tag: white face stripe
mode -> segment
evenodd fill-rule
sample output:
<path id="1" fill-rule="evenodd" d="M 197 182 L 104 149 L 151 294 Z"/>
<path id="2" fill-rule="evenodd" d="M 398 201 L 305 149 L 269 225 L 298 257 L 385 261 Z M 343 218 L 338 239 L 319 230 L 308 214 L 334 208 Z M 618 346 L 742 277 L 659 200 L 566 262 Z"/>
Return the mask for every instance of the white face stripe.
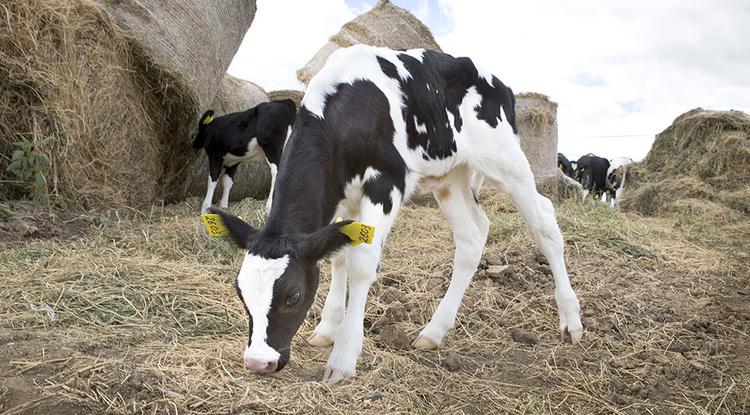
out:
<path id="1" fill-rule="evenodd" d="M 237 281 L 238 287 L 253 322 L 253 331 L 251 335 L 251 346 L 245 350 L 245 359 L 249 358 L 275 360 L 279 358 L 279 353 L 267 345 L 266 341 L 267 337 L 268 315 L 272 301 L 274 283 L 283 275 L 289 263 L 289 255 L 274 259 L 268 259 L 252 254 L 246 253 Z"/>

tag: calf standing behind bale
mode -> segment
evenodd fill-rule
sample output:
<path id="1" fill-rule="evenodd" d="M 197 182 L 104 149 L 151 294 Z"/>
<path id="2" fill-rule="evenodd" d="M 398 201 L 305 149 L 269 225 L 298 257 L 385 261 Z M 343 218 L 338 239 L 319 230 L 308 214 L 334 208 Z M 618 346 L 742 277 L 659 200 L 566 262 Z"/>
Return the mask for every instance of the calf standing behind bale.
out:
<path id="1" fill-rule="evenodd" d="M 226 74 L 220 89 L 209 108 L 219 115 L 241 112 L 265 102 L 270 102 L 269 97 L 262 87 L 252 82 Z M 239 165 L 234 175 L 232 190 L 229 201 L 236 201 L 248 198 L 262 199 L 268 196 L 271 180 L 271 172 L 269 166 L 264 157 L 260 156 L 257 160 L 248 160 Z M 206 193 L 206 178 L 209 174 L 209 164 L 206 152 L 202 150 L 190 168 L 187 195 L 205 197 Z M 198 118 L 197 114 L 192 123 Z"/>
<path id="2" fill-rule="evenodd" d="M 209 168 L 206 196 L 200 210 L 204 212 L 211 207 L 214 191 L 223 172 L 223 191 L 220 207 L 224 208 L 228 207 L 229 193 L 234 182 L 234 176 L 241 161 L 266 159 L 271 171 L 271 188 L 267 201 L 266 207 L 270 212 L 275 180 L 283 148 L 296 114 L 296 107 L 291 99 L 260 104 L 246 111 L 233 113 L 214 118 L 214 112 L 210 110 L 203 114 L 199 122 L 198 131 L 193 142 L 193 148 L 198 149 L 204 148 L 207 155 Z"/>
<path id="3" fill-rule="evenodd" d="M 281 370 L 290 359 L 291 341 L 314 301 L 319 281 L 318 260 L 332 254 L 332 280 L 319 323 L 308 343 L 322 347 L 333 345 L 322 380 L 333 383 L 354 375 L 363 343 L 363 322 L 369 287 L 376 281 L 383 245 L 402 205 L 419 188 L 433 193 L 453 230 L 456 248 L 450 285 L 432 318 L 412 344 L 416 349 L 437 349 L 447 331 L 453 327 L 461 300 L 479 264 L 490 224 L 471 187 L 472 173 L 479 173 L 512 198 L 533 237 L 549 263 L 554 279 L 560 332 L 576 344 L 583 335 L 578 301 L 568 279 L 563 253 L 563 239 L 556 222 L 552 203 L 536 191 L 533 174 L 517 140 L 512 91 L 488 72 L 478 69 L 469 58 L 459 58 L 426 49 L 399 51 L 360 45 L 336 51 L 310 83 L 281 162 L 273 208 L 263 229 L 255 229 L 238 218 L 218 210 L 234 242 L 246 252 L 236 282 L 237 292 L 250 317 L 250 336 L 244 355 L 245 367 L 260 374 Z M 370 230 L 348 220 L 335 222 L 340 215 L 375 227 Z M 366 241 L 343 250 L 348 243 Z"/>

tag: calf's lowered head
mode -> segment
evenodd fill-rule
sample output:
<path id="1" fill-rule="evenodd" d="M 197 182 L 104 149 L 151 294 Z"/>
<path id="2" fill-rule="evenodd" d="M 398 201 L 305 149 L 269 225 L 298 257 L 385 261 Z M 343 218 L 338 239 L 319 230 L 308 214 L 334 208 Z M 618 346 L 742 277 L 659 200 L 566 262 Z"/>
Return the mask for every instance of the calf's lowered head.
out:
<path id="1" fill-rule="evenodd" d="M 245 250 L 245 256 L 235 283 L 237 293 L 249 317 L 249 339 L 243 357 L 246 369 L 259 373 L 270 373 L 281 369 L 289 362 L 291 340 L 300 327 L 313 303 L 318 286 L 320 274 L 317 262 L 328 254 L 347 245 L 352 240 L 339 229 L 353 221 L 342 221 L 328 225 L 310 234 L 294 234 L 276 235 L 264 229 L 256 229 L 237 217 L 212 207 L 211 212 L 220 215 L 235 244 Z"/>

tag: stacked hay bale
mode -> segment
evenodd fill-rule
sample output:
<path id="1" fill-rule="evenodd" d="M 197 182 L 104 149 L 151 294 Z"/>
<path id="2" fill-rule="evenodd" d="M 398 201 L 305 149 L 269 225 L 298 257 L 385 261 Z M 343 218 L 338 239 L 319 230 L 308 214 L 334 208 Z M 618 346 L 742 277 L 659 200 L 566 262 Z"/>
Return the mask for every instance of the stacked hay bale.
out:
<path id="1" fill-rule="evenodd" d="M 192 131 L 200 110 L 211 102 L 229 63 L 254 17 L 255 1 L 225 0 L 208 3 L 200 1 L 108 0 L 7 0 L 0 9 L 0 180 L 10 185 L 3 187 L 1 197 L 23 197 L 35 193 L 75 202 L 78 206 L 144 206 L 161 199 L 173 199 L 183 195 L 187 185 L 187 171 L 196 156 L 189 145 Z M 32 175 L 7 172 L 7 167 L 14 157 L 29 160 L 27 166 Z"/>
<path id="2" fill-rule="evenodd" d="M 564 175 L 557 167 L 557 148 L 558 138 L 557 115 L 557 103 L 551 101 L 546 95 L 530 92 L 516 94 L 516 118 L 518 131 L 521 141 L 521 147 L 529 162 L 536 181 L 538 191 L 554 201 L 582 195 L 582 187 L 578 183 Z"/>
<path id="3" fill-rule="evenodd" d="M 217 116 L 249 109 L 263 102 L 269 102 L 269 97 L 261 87 L 251 82 L 239 79 L 226 74 L 219 90 L 215 97 L 211 107 L 215 112 Z M 239 200 L 247 197 L 266 198 L 270 187 L 270 172 L 266 163 L 257 161 L 241 162 L 236 173 L 233 186 L 230 195 L 230 200 Z M 205 195 L 208 175 L 208 161 L 204 150 L 200 150 L 198 159 L 193 165 L 188 190 L 188 195 L 199 196 Z"/>
<path id="4" fill-rule="evenodd" d="M 521 147 L 531 165 L 535 178 L 538 183 L 554 177 L 558 175 L 557 160 L 557 142 L 558 138 L 557 119 L 557 103 L 553 102 L 545 95 L 531 92 L 529 93 L 521 93 L 516 95 L 516 115 L 518 134 L 521 139 Z"/>
<path id="5" fill-rule="evenodd" d="M 727 221 L 731 218 L 737 218 L 737 214 L 750 215 L 750 115 L 737 111 L 709 111 L 697 108 L 679 116 L 670 127 L 657 135 L 651 150 L 644 161 L 632 168 L 621 207 L 648 215 L 709 215 Z"/>
<path id="6" fill-rule="evenodd" d="M 425 48 L 441 50 L 430 31 L 423 23 L 407 11 L 393 5 L 387 0 L 381 0 L 374 8 L 345 24 L 337 34 L 333 35 L 305 66 L 297 71 L 297 77 L 303 83 L 308 84 L 310 80 L 324 65 L 330 55 L 337 49 L 358 44 L 365 44 L 373 46 L 388 47 L 394 49 Z"/>
<path id="7" fill-rule="evenodd" d="M 277 90 L 268 92 L 268 96 L 269 100 L 273 101 L 277 101 L 286 99 L 290 99 L 295 102 L 297 110 L 299 110 L 302 98 L 304 97 L 304 92 L 295 90 Z"/>

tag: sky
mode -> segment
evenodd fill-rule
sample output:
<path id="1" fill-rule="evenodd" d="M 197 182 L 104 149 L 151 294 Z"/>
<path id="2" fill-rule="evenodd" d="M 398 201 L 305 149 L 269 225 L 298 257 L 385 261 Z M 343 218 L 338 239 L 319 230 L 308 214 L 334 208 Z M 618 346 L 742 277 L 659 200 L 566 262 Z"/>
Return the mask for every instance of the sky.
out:
<path id="1" fill-rule="evenodd" d="M 516 92 L 532 91 L 545 94 L 558 104 L 559 150 L 572 159 L 590 152 L 608 158 L 625 156 L 638 160 L 646 155 L 656 134 L 668 127 L 677 116 L 693 108 L 750 110 L 750 0 L 632 0 L 628 1 L 596 0 L 535 0 L 517 1 L 463 0 L 391 0 L 395 4 L 412 12 L 430 28 L 444 51 L 455 56 L 468 56 L 488 69 Z M 258 0 L 256 17 L 228 71 L 232 75 L 255 82 L 268 90 L 305 88 L 294 75 L 343 24 L 374 6 L 377 0 Z"/>

